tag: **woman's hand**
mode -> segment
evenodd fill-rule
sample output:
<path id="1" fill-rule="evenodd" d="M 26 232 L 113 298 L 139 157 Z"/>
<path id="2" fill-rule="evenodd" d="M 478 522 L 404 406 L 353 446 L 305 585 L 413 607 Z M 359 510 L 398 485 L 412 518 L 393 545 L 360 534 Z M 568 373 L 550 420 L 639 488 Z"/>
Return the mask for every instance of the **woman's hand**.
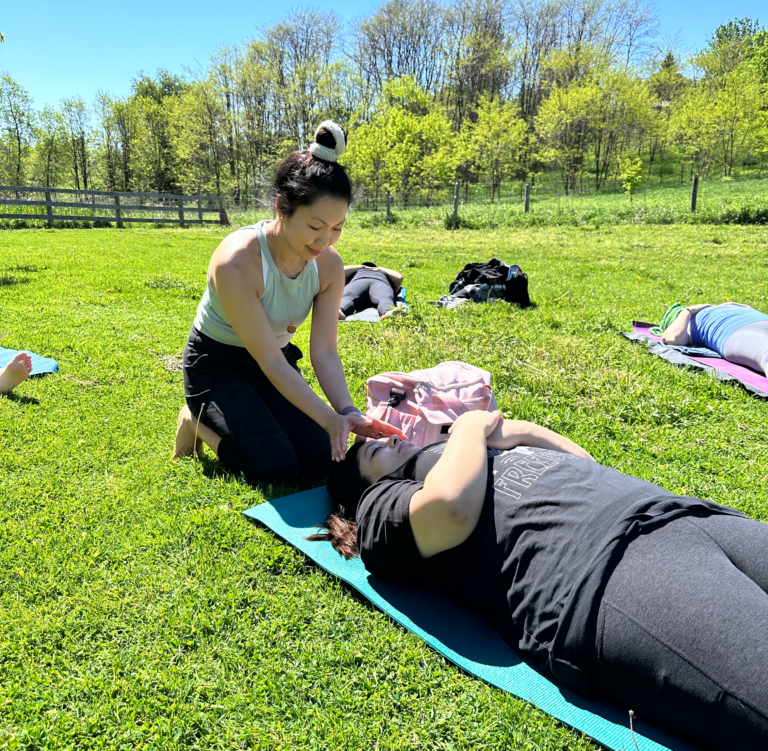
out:
<path id="1" fill-rule="evenodd" d="M 361 426 L 353 428 L 353 432 L 362 437 L 378 439 L 379 438 L 387 438 L 396 435 L 404 441 L 408 441 L 407 435 L 397 428 L 377 418 L 365 416 L 369 422 Z"/>
<path id="2" fill-rule="evenodd" d="M 531 422 L 515 420 L 501 420 L 487 439 L 487 447 L 502 450 L 509 450 L 521 446 L 528 446 L 544 448 L 558 451 L 594 461 L 593 457 L 584 449 L 576 443 L 561 435 L 544 427 Z"/>
<path id="3" fill-rule="evenodd" d="M 331 414 L 328 420 L 323 426 L 330 436 L 331 449 L 333 461 L 339 462 L 345 459 L 349 438 L 350 432 L 356 432 L 369 424 L 371 418 L 356 412 L 345 415 L 341 415 L 334 413 Z"/>
<path id="4" fill-rule="evenodd" d="M 465 425 L 478 425 L 482 427 L 484 431 L 486 439 L 495 431 L 500 422 L 503 422 L 503 414 L 498 410 L 493 412 L 481 411 L 473 411 L 462 414 L 458 418 L 449 429 L 449 435 L 453 435 L 454 431 Z"/>

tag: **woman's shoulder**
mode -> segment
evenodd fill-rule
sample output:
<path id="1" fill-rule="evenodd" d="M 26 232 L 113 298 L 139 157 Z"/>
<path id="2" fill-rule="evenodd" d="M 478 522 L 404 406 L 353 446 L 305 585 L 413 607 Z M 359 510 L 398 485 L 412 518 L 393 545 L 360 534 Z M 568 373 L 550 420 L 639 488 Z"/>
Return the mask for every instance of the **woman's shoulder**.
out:
<path id="1" fill-rule="evenodd" d="M 214 252 L 212 259 L 212 265 L 229 264 L 250 266 L 253 261 L 261 261 L 261 247 L 260 234 L 256 225 L 253 226 L 243 227 L 227 235 L 220 243 Z"/>
<path id="2" fill-rule="evenodd" d="M 337 278 L 343 278 L 344 274 L 344 266 L 342 258 L 332 245 L 324 250 L 316 260 L 317 271 L 320 283 L 321 289 L 325 289 L 329 285 Z"/>
<path id="3" fill-rule="evenodd" d="M 411 497 L 423 487 L 423 483 L 410 480 L 385 478 L 368 488 L 360 500 L 356 514 L 358 548 L 366 565 L 373 563 L 382 569 L 407 568 L 422 559 L 418 551 L 410 524 L 409 509 Z"/>

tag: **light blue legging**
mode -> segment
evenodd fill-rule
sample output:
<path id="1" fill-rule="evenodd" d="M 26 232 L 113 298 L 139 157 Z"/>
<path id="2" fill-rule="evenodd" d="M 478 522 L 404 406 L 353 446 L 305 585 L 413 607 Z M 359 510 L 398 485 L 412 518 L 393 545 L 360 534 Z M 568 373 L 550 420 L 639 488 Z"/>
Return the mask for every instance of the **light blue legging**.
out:
<path id="1" fill-rule="evenodd" d="M 736 364 L 745 366 L 762 373 L 768 377 L 768 321 L 763 320 L 748 324 L 737 329 L 727 338 L 723 347 L 722 356 L 727 360 Z"/>

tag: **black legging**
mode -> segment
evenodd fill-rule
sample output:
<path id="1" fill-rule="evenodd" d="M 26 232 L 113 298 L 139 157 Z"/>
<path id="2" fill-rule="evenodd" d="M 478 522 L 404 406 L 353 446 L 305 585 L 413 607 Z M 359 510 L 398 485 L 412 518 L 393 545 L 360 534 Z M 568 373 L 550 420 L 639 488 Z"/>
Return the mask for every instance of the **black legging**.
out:
<path id="1" fill-rule="evenodd" d="M 678 519 L 633 540 L 609 580 L 599 609 L 596 648 L 595 688 L 599 694 L 634 711 L 639 720 L 650 720 L 698 741 L 703 747 L 723 751 L 764 751 L 768 746 L 768 524 L 736 516 L 716 515 L 702 518 L 690 516 Z"/>
<path id="2" fill-rule="evenodd" d="M 190 411 L 196 418 L 203 404 L 201 422 L 222 437 L 217 454 L 223 465 L 233 472 L 244 474 L 249 481 L 292 481 L 305 476 L 325 476 L 331 465 L 330 439 L 327 432 L 280 394 L 245 348 L 223 344 L 201 333 L 193 326 L 188 339 L 183 358 L 185 398 Z M 302 357 L 301 349 L 289 343 L 282 351 L 290 365 L 298 371 L 297 361 Z"/>
<path id="3" fill-rule="evenodd" d="M 360 278 L 355 277 L 345 286 L 340 308 L 346 317 L 370 307 L 376 307 L 380 317 L 395 307 L 394 291 L 390 283 L 367 277 Z"/>

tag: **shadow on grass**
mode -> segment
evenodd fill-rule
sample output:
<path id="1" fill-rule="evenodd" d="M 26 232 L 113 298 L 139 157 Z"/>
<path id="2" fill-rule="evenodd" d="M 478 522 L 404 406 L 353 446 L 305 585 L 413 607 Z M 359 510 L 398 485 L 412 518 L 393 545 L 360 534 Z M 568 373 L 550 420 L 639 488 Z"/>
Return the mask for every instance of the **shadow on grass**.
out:
<path id="1" fill-rule="evenodd" d="M 6 274 L 0 277 L 0 287 L 4 287 L 13 286 L 20 284 L 26 284 L 30 282 L 30 279 L 26 277 L 18 277 L 11 275 Z"/>
<path id="2" fill-rule="evenodd" d="M 26 404 L 39 405 L 40 401 L 33 397 L 23 396 L 12 391 L 7 393 L 0 395 L 0 398 L 5 398 L 13 402 L 17 402 L 21 404 Z"/>
<path id="3" fill-rule="evenodd" d="M 232 472 L 223 466 L 219 460 L 209 454 L 198 460 L 202 468 L 202 474 L 209 479 L 226 478 L 251 487 L 262 495 L 265 502 L 273 500 L 296 493 L 315 488 L 325 483 L 325 477 L 307 478 L 289 484 L 272 481 L 249 481 L 244 474 Z"/>
<path id="4" fill-rule="evenodd" d="M 39 267 L 35 265 L 18 265 L 16 266 L 9 267 L 5 270 L 8 272 L 35 273 L 47 270 L 47 267 Z"/>

